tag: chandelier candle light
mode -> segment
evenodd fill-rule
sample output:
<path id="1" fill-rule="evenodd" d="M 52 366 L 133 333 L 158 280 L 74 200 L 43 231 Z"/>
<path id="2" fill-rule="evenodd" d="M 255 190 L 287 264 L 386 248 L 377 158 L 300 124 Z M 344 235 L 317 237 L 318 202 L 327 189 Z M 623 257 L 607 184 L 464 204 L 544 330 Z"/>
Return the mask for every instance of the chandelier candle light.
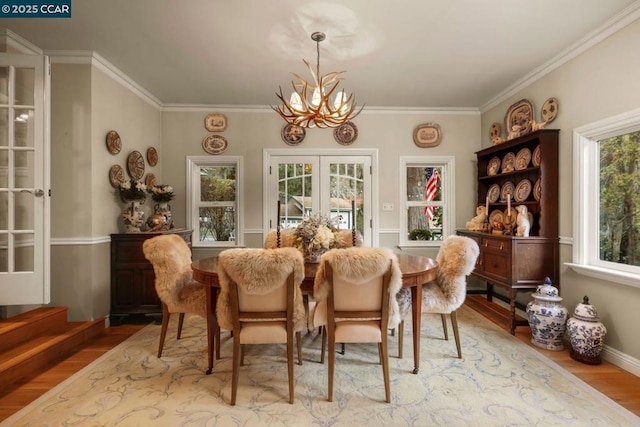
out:
<path id="1" fill-rule="evenodd" d="M 336 91 L 340 81 L 345 79 L 341 76 L 347 71 L 333 72 L 324 75 L 320 75 L 320 55 L 319 44 L 327 37 L 321 32 L 314 32 L 311 36 L 312 40 L 316 42 L 317 52 L 317 64 L 315 73 L 308 61 L 303 59 L 313 77 L 313 83 L 309 83 L 297 74 L 291 73 L 298 81 L 292 81 L 293 91 L 289 101 L 285 100 L 281 86 L 276 96 L 282 101 L 282 106 L 272 107 L 287 123 L 307 128 L 317 127 L 322 128 L 335 128 L 355 118 L 365 106 L 356 111 L 355 97 L 353 93 L 347 96 L 344 90 L 338 90 L 332 103 L 330 98 Z"/>

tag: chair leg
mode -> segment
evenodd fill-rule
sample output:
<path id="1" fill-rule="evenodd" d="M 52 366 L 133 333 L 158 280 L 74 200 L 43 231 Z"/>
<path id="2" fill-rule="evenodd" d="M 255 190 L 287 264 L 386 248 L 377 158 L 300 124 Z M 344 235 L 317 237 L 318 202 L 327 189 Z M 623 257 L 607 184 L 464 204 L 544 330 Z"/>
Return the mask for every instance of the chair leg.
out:
<path id="1" fill-rule="evenodd" d="M 298 364 L 301 365 L 302 365 L 302 339 L 301 332 L 296 332 L 297 354 L 298 352 Z"/>
<path id="2" fill-rule="evenodd" d="M 240 342 L 239 337 L 233 339 L 233 350 L 232 373 L 232 381 L 231 400 L 230 404 L 235 406 L 236 400 L 238 382 L 241 354 L 242 351 Z"/>
<path id="3" fill-rule="evenodd" d="M 161 358 L 164 343 L 168 326 L 170 315 L 167 305 L 163 303 L 163 313 L 161 331 L 158 352 L 158 358 Z"/>
<path id="4" fill-rule="evenodd" d="M 294 403 L 294 351 L 293 334 L 289 332 L 286 347 L 287 345 L 287 362 L 288 374 L 289 396 L 289 403 L 292 404 Z"/>
<path id="5" fill-rule="evenodd" d="M 448 331 L 447 327 L 446 316 L 445 314 L 441 314 L 441 319 L 443 327 L 444 335 L 445 340 L 448 340 Z"/>
<path id="6" fill-rule="evenodd" d="M 346 350 L 346 348 L 345 343 L 341 343 L 341 349 L 340 354 L 343 355 L 345 354 Z"/>
<path id="7" fill-rule="evenodd" d="M 455 339 L 458 356 L 459 359 L 463 358 L 462 357 L 460 340 L 458 327 L 457 320 L 456 312 L 454 311 L 450 313 L 452 325 L 453 330 Z"/>
<path id="8" fill-rule="evenodd" d="M 404 329 L 405 323 L 403 318 L 400 323 L 398 327 L 398 358 L 402 359 L 403 357 L 403 345 Z"/>
<path id="9" fill-rule="evenodd" d="M 383 374 L 384 381 L 386 402 L 391 403 L 390 382 L 389 368 L 388 353 L 388 342 L 386 334 L 382 334 L 382 341 L 380 344 L 380 350 L 382 362 Z"/>
<path id="10" fill-rule="evenodd" d="M 333 397 L 333 383 L 334 377 L 335 355 L 336 351 L 335 350 L 335 332 L 328 337 L 328 342 L 329 340 L 328 347 L 328 401 L 332 403 Z"/>
<path id="11" fill-rule="evenodd" d="M 181 337 L 181 333 L 183 325 L 185 314 L 186 313 L 179 313 L 179 318 L 177 334 L 177 339 L 178 341 Z"/>
<path id="12" fill-rule="evenodd" d="M 322 333 L 322 338 L 321 354 L 320 363 L 324 365 L 325 359 L 326 348 L 327 334 L 326 328 L 327 327 L 323 326 L 321 327 Z"/>
<path id="13" fill-rule="evenodd" d="M 245 347 L 245 345 L 241 345 L 240 350 L 240 366 L 244 366 Z M 235 338 L 234 341 L 235 343 Z"/>

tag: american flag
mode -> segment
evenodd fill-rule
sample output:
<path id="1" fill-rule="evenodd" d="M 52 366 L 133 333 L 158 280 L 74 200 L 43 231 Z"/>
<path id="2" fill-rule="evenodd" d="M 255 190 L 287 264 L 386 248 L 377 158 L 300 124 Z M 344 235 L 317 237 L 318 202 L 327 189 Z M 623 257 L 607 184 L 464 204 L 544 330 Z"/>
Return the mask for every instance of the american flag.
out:
<path id="1" fill-rule="evenodd" d="M 435 198 L 438 190 L 438 186 L 440 178 L 436 168 L 431 168 L 430 170 L 431 172 L 426 183 L 424 197 L 425 201 L 433 201 Z M 424 208 L 425 215 L 430 219 L 428 220 L 433 220 L 433 214 L 435 207 L 433 206 L 428 206 Z"/>

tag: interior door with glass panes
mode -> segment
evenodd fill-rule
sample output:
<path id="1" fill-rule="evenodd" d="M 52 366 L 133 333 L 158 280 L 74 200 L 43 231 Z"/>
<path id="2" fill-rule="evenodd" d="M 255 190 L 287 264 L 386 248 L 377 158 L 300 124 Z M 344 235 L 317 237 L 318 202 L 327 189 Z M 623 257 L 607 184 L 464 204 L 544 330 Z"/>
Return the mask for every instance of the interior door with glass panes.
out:
<path id="1" fill-rule="evenodd" d="M 276 218 L 279 214 L 280 228 L 295 228 L 305 216 L 317 213 L 330 216 L 340 229 L 351 229 L 355 227 L 363 237 L 363 244 L 369 247 L 372 243 L 371 212 L 371 158 L 367 156 L 272 156 L 270 167 L 270 201 L 275 201 L 269 217 L 269 228 L 274 229 L 277 223 Z M 279 213 L 275 205 L 279 199 L 280 207 Z"/>
<path id="2" fill-rule="evenodd" d="M 0 54 L 0 305 L 44 304 L 50 301 L 49 281 L 48 180 L 48 160 L 45 127 L 46 104 L 48 85 L 48 58 L 36 55 Z"/>

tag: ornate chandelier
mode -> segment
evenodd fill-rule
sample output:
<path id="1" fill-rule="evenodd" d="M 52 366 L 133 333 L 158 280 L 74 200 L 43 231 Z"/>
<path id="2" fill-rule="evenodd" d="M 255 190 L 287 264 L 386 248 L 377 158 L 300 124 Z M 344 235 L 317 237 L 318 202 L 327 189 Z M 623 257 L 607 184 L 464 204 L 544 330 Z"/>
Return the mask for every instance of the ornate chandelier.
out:
<path id="1" fill-rule="evenodd" d="M 317 64 L 315 73 L 308 61 L 303 60 L 313 77 L 313 83 L 309 83 L 297 74 L 291 73 L 298 81 L 292 81 L 293 92 L 289 101 L 285 100 L 281 86 L 276 96 L 282 101 L 282 106 L 272 107 L 285 121 L 291 124 L 307 128 L 317 127 L 322 128 L 335 128 L 353 119 L 361 112 L 363 107 L 356 111 L 355 97 L 353 93 L 347 96 L 344 90 L 338 90 L 332 103 L 331 98 L 337 89 L 339 82 L 345 79 L 341 76 L 347 71 L 332 72 L 322 76 L 320 72 L 320 58 L 319 43 L 327 37 L 321 32 L 315 32 L 311 34 L 311 39 L 315 41 L 317 46 Z"/>

